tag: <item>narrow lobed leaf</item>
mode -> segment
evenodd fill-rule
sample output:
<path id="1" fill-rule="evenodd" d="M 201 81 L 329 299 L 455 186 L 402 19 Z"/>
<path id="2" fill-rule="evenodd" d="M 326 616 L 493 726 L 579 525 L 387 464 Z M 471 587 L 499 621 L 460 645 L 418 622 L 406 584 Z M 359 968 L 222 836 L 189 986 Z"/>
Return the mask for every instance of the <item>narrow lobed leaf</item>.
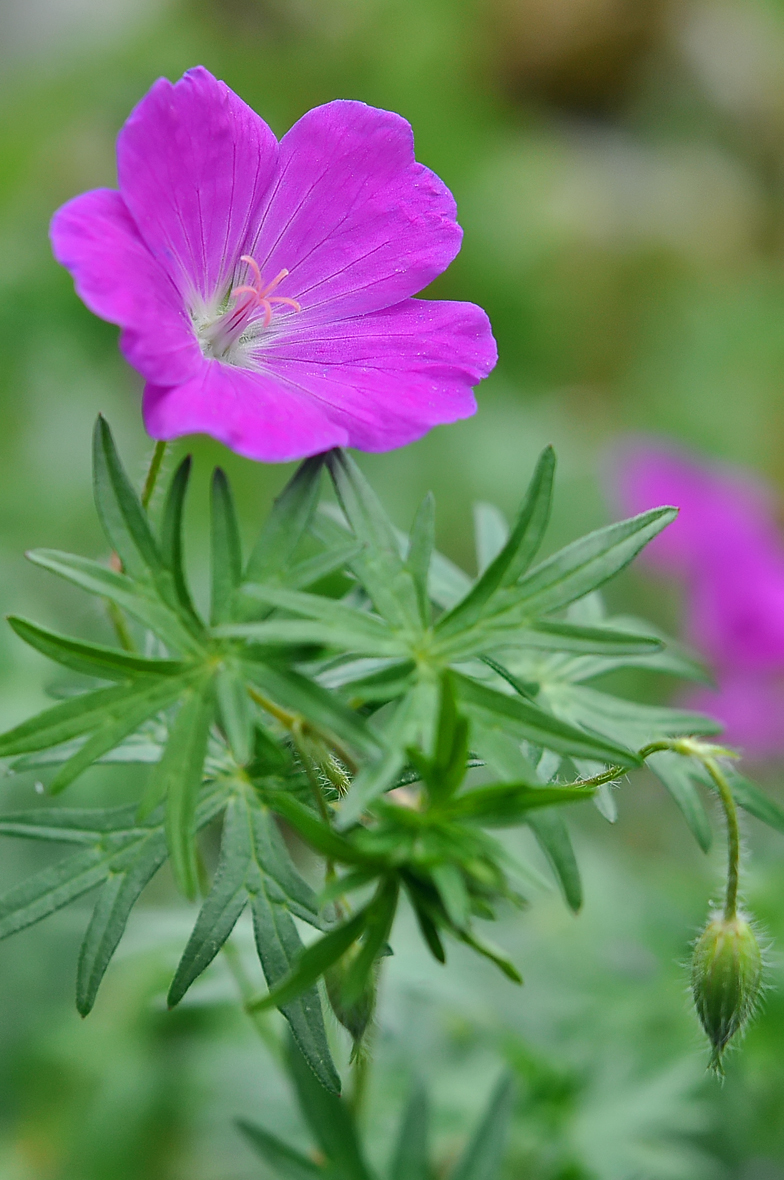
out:
<path id="1" fill-rule="evenodd" d="M 239 530 L 232 493 L 227 477 L 221 467 L 215 467 L 211 489 L 211 572 L 212 582 L 211 605 L 211 621 L 213 625 L 230 619 L 232 598 L 242 578 L 242 554 Z"/>

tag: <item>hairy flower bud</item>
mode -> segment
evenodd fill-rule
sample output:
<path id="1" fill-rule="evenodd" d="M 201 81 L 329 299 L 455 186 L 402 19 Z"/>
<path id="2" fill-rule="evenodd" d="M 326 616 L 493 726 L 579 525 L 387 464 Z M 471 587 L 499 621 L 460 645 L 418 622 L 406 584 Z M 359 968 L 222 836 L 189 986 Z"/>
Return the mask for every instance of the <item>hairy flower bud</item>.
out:
<path id="1" fill-rule="evenodd" d="M 760 995 L 762 979 L 762 955 L 755 933 L 747 921 L 737 915 L 729 919 L 720 914 L 715 914 L 695 943 L 691 972 L 693 996 L 699 1018 L 713 1046 L 711 1068 L 721 1073 L 721 1057 L 728 1043 L 742 1029 L 753 1014 Z"/>
<path id="2" fill-rule="evenodd" d="M 337 1019 L 350 1034 L 354 1042 L 354 1053 L 358 1052 L 367 1027 L 373 1016 L 376 999 L 376 968 L 372 970 L 367 983 L 361 995 L 354 1002 L 346 1003 L 344 995 L 344 982 L 348 971 L 358 951 L 356 944 L 336 963 L 325 972 L 324 979 L 331 1008 Z"/>

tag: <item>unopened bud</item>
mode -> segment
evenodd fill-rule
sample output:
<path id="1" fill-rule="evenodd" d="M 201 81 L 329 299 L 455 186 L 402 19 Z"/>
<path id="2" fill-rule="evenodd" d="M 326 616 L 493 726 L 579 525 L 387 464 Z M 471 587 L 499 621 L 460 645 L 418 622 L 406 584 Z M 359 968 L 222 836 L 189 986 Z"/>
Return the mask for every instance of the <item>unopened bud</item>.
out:
<path id="1" fill-rule="evenodd" d="M 376 968 L 372 969 L 362 994 L 355 1000 L 349 1003 L 345 1000 L 344 983 L 348 971 L 359 949 L 356 944 L 341 959 L 327 970 L 324 977 L 330 1005 L 337 1019 L 350 1034 L 354 1042 L 354 1053 L 358 1052 L 365 1032 L 374 1012 L 376 997 Z"/>
<path id="2" fill-rule="evenodd" d="M 711 1066 L 717 1073 L 722 1073 L 721 1058 L 728 1043 L 746 1024 L 754 1012 L 761 992 L 763 965 L 759 943 L 749 923 L 739 915 L 729 919 L 718 913 L 712 917 L 695 944 L 692 963 L 692 989 L 697 1013 L 713 1047 Z"/>

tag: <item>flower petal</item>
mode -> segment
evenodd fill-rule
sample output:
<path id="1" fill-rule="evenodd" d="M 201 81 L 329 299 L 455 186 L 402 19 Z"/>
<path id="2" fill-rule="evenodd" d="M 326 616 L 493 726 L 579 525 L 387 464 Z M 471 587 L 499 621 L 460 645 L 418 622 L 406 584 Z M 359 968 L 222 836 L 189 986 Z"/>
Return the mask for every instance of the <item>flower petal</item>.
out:
<path id="1" fill-rule="evenodd" d="M 50 232 L 55 258 L 72 273 L 78 295 L 94 313 L 123 327 L 122 346 L 125 357 L 149 379 L 166 384 L 188 379 L 199 367 L 202 356 L 192 325 L 174 285 L 152 256 L 139 235 L 120 194 L 113 190 L 99 189 L 75 198 L 58 210 L 53 218 Z"/>
<path id="2" fill-rule="evenodd" d="M 280 294 L 298 299 L 309 322 L 325 322 L 389 307 L 421 290 L 446 268 L 459 250 L 462 233 L 456 221 L 456 207 L 451 193 L 435 174 L 415 161 L 412 127 L 398 115 L 352 101 L 335 101 L 306 113 L 281 140 L 279 173 L 261 217 L 253 253 L 267 282 L 285 268 L 290 270 Z"/>
<path id="3" fill-rule="evenodd" d="M 347 431 L 349 445 L 368 451 L 386 451 L 421 438 L 431 427 L 471 416 L 477 409 L 472 388 L 493 369 L 497 354 L 487 315 L 471 303 L 409 299 L 391 308 L 334 325 L 290 328 L 258 349 L 254 358 L 262 371 L 317 398 L 329 418 Z"/>
<path id="4" fill-rule="evenodd" d="M 279 145 L 265 122 L 223 83 L 216 80 L 205 68 L 190 69 L 176 84 L 160 78 L 130 115 L 118 138 L 118 172 L 121 192 L 145 242 L 187 298 L 196 293 L 207 305 L 228 288 L 240 257 L 258 220 L 260 206 L 275 170 Z"/>
<path id="5" fill-rule="evenodd" d="M 144 394 L 144 417 L 146 430 L 154 438 L 167 440 L 193 433 L 206 433 L 245 457 L 261 462 L 282 462 L 302 458 L 347 444 L 347 429 L 329 419 L 318 402 L 292 386 L 269 376 L 229 366 L 215 360 L 204 360 L 200 373 L 189 382 L 170 388 L 148 385 Z"/>

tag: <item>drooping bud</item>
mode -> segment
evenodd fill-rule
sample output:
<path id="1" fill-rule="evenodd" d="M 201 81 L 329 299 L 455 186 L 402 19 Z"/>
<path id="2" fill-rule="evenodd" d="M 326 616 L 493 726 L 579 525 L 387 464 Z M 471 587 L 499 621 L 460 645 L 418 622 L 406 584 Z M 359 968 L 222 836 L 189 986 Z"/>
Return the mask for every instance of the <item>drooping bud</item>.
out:
<path id="1" fill-rule="evenodd" d="M 695 943 L 691 975 L 693 996 L 699 1018 L 714 1048 L 709 1066 L 719 1074 L 723 1072 L 721 1062 L 723 1053 L 730 1040 L 743 1029 L 753 1014 L 761 993 L 763 969 L 762 956 L 758 941 L 750 924 L 739 915 L 729 918 L 719 913 L 713 915 Z"/>
<path id="2" fill-rule="evenodd" d="M 324 978 L 330 1005 L 337 1019 L 350 1034 L 354 1042 L 352 1057 L 359 1052 L 363 1038 L 375 1010 L 377 973 L 375 965 L 360 996 L 350 1002 L 346 1002 L 344 985 L 347 974 L 359 949 L 356 943 L 342 958 L 325 972 Z"/>

